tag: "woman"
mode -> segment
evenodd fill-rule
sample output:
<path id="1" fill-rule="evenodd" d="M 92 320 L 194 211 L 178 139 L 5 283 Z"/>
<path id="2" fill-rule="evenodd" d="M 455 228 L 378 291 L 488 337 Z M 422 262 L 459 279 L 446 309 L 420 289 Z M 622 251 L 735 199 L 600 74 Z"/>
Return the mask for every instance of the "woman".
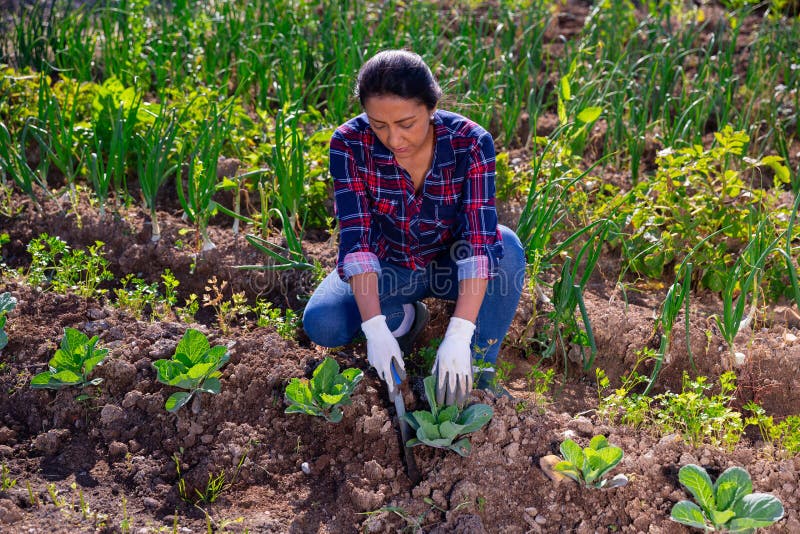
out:
<path id="1" fill-rule="evenodd" d="M 405 375 L 404 356 L 430 316 L 420 300 L 430 296 L 457 302 L 431 372 L 437 376 L 437 402 L 463 405 L 473 386 L 473 359 L 483 361 L 477 387 L 487 389 L 494 387 L 494 365 L 502 341 L 513 319 L 524 283 L 525 257 L 521 243 L 512 230 L 497 224 L 495 205 L 495 150 L 491 135 L 477 124 L 457 114 L 436 109 L 442 92 L 422 57 L 403 50 L 391 50 L 378 53 L 364 64 L 357 77 L 357 95 L 365 112 L 336 129 L 330 144 L 330 169 L 334 182 L 336 215 L 341 229 L 337 269 L 328 275 L 309 300 L 303 316 L 303 325 L 312 342 L 329 347 L 345 345 L 362 331 L 366 337 L 368 360 L 391 390 Z"/>

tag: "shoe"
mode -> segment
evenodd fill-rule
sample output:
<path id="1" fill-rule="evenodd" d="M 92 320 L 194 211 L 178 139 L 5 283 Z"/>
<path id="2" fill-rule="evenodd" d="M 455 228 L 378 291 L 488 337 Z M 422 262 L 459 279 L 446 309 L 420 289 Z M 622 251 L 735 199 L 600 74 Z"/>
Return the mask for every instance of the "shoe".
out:
<path id="1" fill-rule="evenodd" d="M 397 338 L 398 344 L 402 352 L 404 357 L 407 357 L 411 352 L 414 343 L 416 339 L 428 323 L 430 318 L 430 314 L 426 306 L 421 302 L 414 302 L 415 315 L 414 320 L 409 331 L 405 334 Z"/>
<path id="2" fill-rule="evenodd" d="M 490 392 L 497 398 L 506 397 L 513 399 L 513 396 L 504 388 L 498 383 L 497 383 L 495 370 L 481 370 L 477 372 L 477 380 L 475 383 L 475 389 L 479 389 Z"/>

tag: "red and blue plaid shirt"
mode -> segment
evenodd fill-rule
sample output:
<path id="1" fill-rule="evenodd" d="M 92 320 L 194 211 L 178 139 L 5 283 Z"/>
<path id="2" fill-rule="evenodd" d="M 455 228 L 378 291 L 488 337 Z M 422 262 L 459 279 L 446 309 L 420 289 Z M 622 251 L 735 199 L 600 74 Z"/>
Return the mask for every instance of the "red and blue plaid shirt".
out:
<path id="1" fill-rule="evenodd" d="M 496 275 L 499 260 L 503 253 L 495 206 L 495 150 L 492 136 L 479 125 L 455 113 L 437 110 L 433 118 L 436 138 L 433 162 L 420 192 L 416 194 L 410 175 L 398 165 L 393 153 L 382 144 L 372 130 L 364 113 L 339 127 L 332 137 L 330 145 L 330 171 L 334 181 L 335 208 L 340 228 L 340 238 L 337 270 L 343 281 L 363 272 L 380 272 L 380 259 L 410 269 L 423 269 L 440 254 L 450 251 L 458 269 L 458 279 L 475 278 L 491 278 Z"/>

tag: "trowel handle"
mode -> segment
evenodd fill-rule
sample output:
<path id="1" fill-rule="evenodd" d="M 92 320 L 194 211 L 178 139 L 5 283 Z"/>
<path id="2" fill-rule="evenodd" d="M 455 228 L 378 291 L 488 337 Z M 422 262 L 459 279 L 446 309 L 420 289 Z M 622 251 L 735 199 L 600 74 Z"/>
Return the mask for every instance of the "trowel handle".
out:
<path id="1" fill-rule="evenodd" d="M 391 370 L 394 381 L 394 383 L 398 385 L 402 383 L 402 381 L 400 377 L 395 368 L 394 361 L 392 361 L 391 364 Z"/>

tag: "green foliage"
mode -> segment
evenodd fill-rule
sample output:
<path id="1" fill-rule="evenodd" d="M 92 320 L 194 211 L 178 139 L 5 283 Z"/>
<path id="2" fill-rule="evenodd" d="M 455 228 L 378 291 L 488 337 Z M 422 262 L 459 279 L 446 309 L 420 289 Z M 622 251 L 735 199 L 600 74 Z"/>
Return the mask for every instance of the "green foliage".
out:
<path id="1" fill-rule="evenodd" d="M 84 297 L 96 297 L 107 292 L 99 287 L 102 282 L 113 279 L 113 275 L 108 269 L 108 262 L 102 252 L 103 242 L 97 241 L 86 249 L 71 249 L 59 236 L 50 236 L 45 233 L 29 242 L 27 249 L 32 258 L 28 273 L 28 283 L 34 286 L 44 286 L 59 293 L 73 292 Z"/>
<path id="2" fill-rule="evenodd" d="M 740 441 L 744 426 L 741 414 L 731 407 L 736 386 L 734 372 L 725 372 L 720 377 L 720 392 L 707 396 L 706 393 L 711 387 L 706 378 L 701 376 L 694 380 L 690 380 L 686 372 L 683 377 L 683 386 L 680 394 L 669 391 L 653 397 L 660 407 L 654 414 L 654 423 L 663 434 L 678 432 L 694 447 L 706 442 L 716 446 L 725 446 L 731 449 Z"/>
<path id="3" fill-rule="evenodd" d="M 31 382 L 31 388 L 59 389 L 71 386 L 85 387 L 89 385 L 99 385 L 102 381 L 101 377 L 89 380 L 89 376 L 95 367 L 103 362 L 108 353 L 108 349 L 98 349 L 96 346 L 98 342 L 98 336 L 89 337 L 83 333 L 73 328 L 65 328 L 60 347 L 49 362 L 49 370 L 35 375 Z"/>
<path id="4" fill-rule="evenodd" d="M 485 425 L 493 417 L 493 409 L 485 404 L 474 404 L 461 411 L 457 405 L 439 406 L 435 399 L 436 377 L 431 375 L 424 379 L 425 391 L 431 411 L 419 410 L 403 416 L 416 433 L 416 437 L 409 440 L 406 445 L 410 447 L 424 444 L 432 447 L 449 449 L 456 452 L 462 456 L 468 456 L 471 451 L 471 445 L 466 435 L 476 431 Z"/>
<path id="5" fill-rule="evenodd" d="M 749 473 L 740 467 L 731 467 L 725 470 L 713 485 L 710 477 L 704 468 L 690 463 L 679 470 L 679 481 L 694 496 L 695 503 L 684 499 L 673 506 L 670 517 L 674 521 L 697 529 L 752 533 L 758 528 L 770 526 L 784 516 L 784 509 L 780 500 L 772 495 L 763 493 L 752 493 L 752 483 Z"/>
<path id="6" fill-rule="evenodd" d="M 756 426 L 759 430 L 761 436 L 765 443 L 769 444 L 778 457 L 790 457 L 800 454 L 800 415 L 791 415 L 776 424 L 772 416 L 767 416 L 764 409 L 753 401 L 749 401 L 742 407 L 753 414 L 745 419 L 745 426 Z"/>
<path id="7" fill-rule="evenodd" d="M 282 338 L 289 340 L 296 339 L 297 334 L 301 324 L 301 319 L 294 310 L 288 308 L 283 312 L 269 301 L 257 299 L 252 311 L 256 314 L 256 322 L 259 327 L 265 327 L 269 326 L 275 329 Z"/>
<path id="8" fill-rule="evenodd" d="M 351 404 L 351 396 L 356 387 L 363 377 L 363 372 L 355 368 L 346 369 L 340 373 L 338 363 L 332 358 L 326 357 L 314 370 L 311 380 L 296 378 L 292 378 L 285 390 L 285 398 L 289 404 L 284 413 L 302 413 L 314 416 L 324 417 L 328 421 L 334 423 L 340 422 L 343 416 L 342 406 Z"/>
<path id="9" fill-rule="evenodd" d="M 7 314 L 15 308 L 17 303 L 16 298 L 12 296 L 10 292 L 0 293 L 0 351 L 8 344 L 8 336 L 4 329 L 7 319 Z"/>
<path id="10" fill-rule="evenodd" d="M 611 445 L 604 436 L 599 435 L 592 438 L 588 447 L 583 448 L 570 439 L 565 439 L 560 446 L 563 459 L 554 466 L 555 470 L 569 477 L 579 483 L 590 488 L 614 487 L 616 485 L 623 485 L 622 478 L 607 479 L 603 477 L 623 459 L 623 452 L 621 448 Z"/>
<path id="11" fill-rule="evenodd" d="M 720 392 L 711 395 L 707 394 L 711 387 L 706 377 L 700 376 L 693 380 L 684 372 L 682 391 L 678 393 L 669 391 L 652 397 L 631 391 L 639 384 L 647 382 L 647 378 L 640 375 L 634 369 L 624 380 L 623 385 L 607 396 L 602 397 L 602 391 L 609 387 L 609 382 L 602 371 L 597 372 L 600 399 L 598 414 L 614 422 L 618 421 L 636 428 L 654 428 L 662 435 L 678 433 L 694 447 L 706 443 L 731 449 L 740 441 L 744 427 L 742 414 L 731 407 L 734 399 L 732 394 L 736 389 L 734 372 L 725 372 L 720 377 Z M 650 350 L 644 354 L 644 358 L 652 358 L 656 355 Z"/>
<path id="12" fill-rule="evenodd" d="M 757 225 L 759 208 L 767 211 L 775 201 L 763 190 L 747 185 L 744 171 L 757 174 L 760 167 L 768 166 L 775 170 L 773 187 L 777 190 L 789 180 L 788 170 L 777 157 L 767 157 L 757 160 L 745 156 L 745 147 L 750 140 L 746 133 L 727 126 L 715 134 L 715 145 L 708 149 L 698 145 L 676 149 L 670 148 L 660 151 L 656 160 L 658 168 L 652 181 L 642 182 L 634 188 L 630 202 L 622 211 L 631 234 L 623 243 L 623 254 L 627 263 L 635 271 L 651 278 L 660 278 L 666 266 L 682 259 L 702 241 L 702 245 L 693 252 L 693 261 L 702 285 L 714 291 L 720 292 L 730 244 L 749 240 L 749 231 Z M 704 239 L 713 234 L 714 238 Z"/>
<path id="13" fill-rule="evenodd" d="M 207 338 L 202 332 L 189 328 L 185 333 L 178 344 L 174 354 L 170 360 L 162 359 L 152 362 L 157 372 L 157 380 L 161 383 L 183 389 L 188 391 L 175 392 L 166 400 L 165 408 L 170 412 L 176 412 L 183 406 L 189 402 L 195 394 L 203 393 L 218 394 L 221 388 L 219 377 L 223 374 L 218 370 L 227 363 L 230 357 L 227 347 L 220 345 L 211 347 Z"/>
<path id="14" fill-rule="evenodd" d="M 651 405 L 654 399 L 647 395 L 633 392 L 634 388 L 647 381 L 646 377 L 640 375 L 636 370 L 639 364 L 645 360 L 655 357 L 653 349 L 643 349 L 636 364 L 631 372 L 623 377 L 623 381 L 621 386 L 608 395 L 603 396 L 603 392 L 610 387 L 610 382 L 605 373 L 602 369 L 596 369 L 596 373 L 599 401 L 596 413 L 601 417 L 613 422 L 617 421 L 634 428 L 652 424 Z"/>
<path id="15" fill-rule="evenodd" d="M 16 484 L 17 480 L 10 477 L 10 471 L 7 465 L 4 462 L 0 468 L 0 492 L 3 492 L 14 487 Z"/>

